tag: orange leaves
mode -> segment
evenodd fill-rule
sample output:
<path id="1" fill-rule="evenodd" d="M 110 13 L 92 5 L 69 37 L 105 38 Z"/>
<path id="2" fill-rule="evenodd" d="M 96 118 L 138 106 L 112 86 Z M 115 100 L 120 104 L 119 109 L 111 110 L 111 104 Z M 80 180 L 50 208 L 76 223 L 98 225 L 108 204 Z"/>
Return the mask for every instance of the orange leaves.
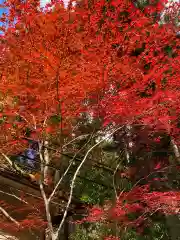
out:
<path id="1" fill-rule="evenodd" d="M 27 5 L 31 8 L 25 8 L 23 18 L 19 17 L 17 12 L 13 13 L 18 16 L 18 22 L 16 28 L 12 29 L 4 36 L 8 39 L 4 59 L 1 64 L 7 79 L 0 83 L 0 89 L 13 89 L 12 95 L 17 95 L 21 97 L 21 107 L 24 103 L 24 111 L 28 115 L 33 112 L 38 122 L 42 122 L 44 117 L 54 114 L 58 107 L 57 99 L 61 99 L 61 109 L 64 121 L 68 121 L 79 114 L 84 110 L 83 100 L 89 98 L 94 94 L 95 96 L 102 95 L 102 100 L 97 107 L 95 101 L 91 101 L 90 109 L 100 108 L 108 123 L 119 119 L 120 122 L 129 119 L 141 117 L 146 117 L 149 110 L 152 122 L 156 118 L 162 117 L 157 109 L 160 96 L 158 92 L 162 91 L 162 78 L 166 78 L 168 88 L 174 91 L 178 86 L 179 71 L 177 58 L 168 58 L 168 54 L 165 54 L 164 45 L 172 45 L 174 30 L 169 27 L 167 32 L 165 27 L 160 27 L 152 22 L 152 18 L 125 1 L 114 1 L 110 4 L 103 0 L 95 3 L 94 8 L 96 11 L 90 9 L 82 8 L 74 9 L 74 12 L 63 9 L 62 4 L 57 3 L 53 11 L 45 12 L 36 12 L 34 7 Z M 24 34 L 19 33 L 18 37 L 11 32 L 22 28 L 27 28 Z M 173 100 L 174 104 L 179 99 L 177 91 Z M 149 82 L 154 82 L 155 88 L 149 88 Z M 112 12 L 111 5 L 116 6 Z M 127 92 L 126 96 L 122 95 L 123 91 Z M 102 14 L 102 6 L 107 6 L 104 9 Z M 170 46 L 166 49 L 170 52 Z M 153 96 L 157 92 L 157 98 Z M 178 53 L 178 48 L 174 52 Z M 178 102 L 175 107 L 178 108 Z M 173 69 L 170 73 L 170 68 Z"/>
<path id="2" fill-rule="evenodd" d="M 60 70 L 60 74 L 58 75 L 60 75 L 60 79 L 66 79 L 64 78 L 68 77 L 68 71 L 66 70 Z"/>
<path id="3" fill-rule="evenodd" d="M 29 176 L 32 182 L 39 182 L 39 181 L 41 177 L 41 173 L 37 173 L 33 174 L 29 174 Z"/>

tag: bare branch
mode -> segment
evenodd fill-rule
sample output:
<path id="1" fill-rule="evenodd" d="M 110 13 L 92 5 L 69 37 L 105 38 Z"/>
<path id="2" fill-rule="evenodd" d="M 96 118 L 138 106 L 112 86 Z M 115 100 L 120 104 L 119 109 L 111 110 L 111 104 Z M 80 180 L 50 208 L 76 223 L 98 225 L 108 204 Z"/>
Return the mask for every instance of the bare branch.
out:
<path id="1" fill-rule="evenodd" d="M 30 126 L 31 126 L 31 123 L 26 119 L 28 118 L 26 118 L 21 114 L 17 112 L 14 113 L 18 116 L 19 116 L 24 119 L 25 122 Z"/>
<path id="2" fill-rule="evenodd" d="M 113 186 L 116 198 L 117 199 L 118 199 L 117 190 L 116 191 L 115 180 L 115 176 L 117 172 L 117 170 L 118 170 L 120 165 L 122 162 L 122 160 L 120 160 L 116 167 L 116 168 L 113 174 Z M 122 157 L 122 155 L 123 151 L 122 150 L 120 157 L 118 159 Z"/>
<path id="3" fill-rule="evenodd" d="M 1 153 L 4 158 L 8 161 L 8 162 L 12 167 L 12 162 L 8 156 L 6 154 L 2 153 Z"/>
<path id="4" fill-rule="evenodd" d="M 20 201 L 26 204 L 27 204 L 29 203 L 24 200 L 13 194 L 5 192 L 0 190 L 0 193 L 2 193 L 15 198 Z"/>
<path id="5" fill-rule="evenodd" d="M 11 236 L 6 234 L 2 232 L 0 232 L 0 240 L 18 240 L 15 236 Z"/>
<path id="6" fill-rule="evenodd" d="M 87 140 L 87 144 L 86 142 L 83 147 L 75 154 L 71 160 L 69 165 L 66 170 L 63 174 L 62 176 L 56 185 L 53 191 L 49 197 L 48 202 L 50 203 L 51 200 L 57 190 L 61 183 L 64 177 L 65 177 L 73 163 L 75 158 L 76 158 L 76 156 L 88 143 L 92 137 L 93 135 L 93 133 L 92 133 L 88 141 Z"/>
<path id="7" fill-rule="evenodd" d="M 74 174 L 70 188 L 70 194 L 67 205 L 66 206 L 63 217 L 57 231 L 56 230 L 55 236 L 55 240 L 57 240 L 59 236 L 60 232 L 66 218 L 68 210 L 72 200 L 73 191 L 75 186 L 75 182 L 78 174 L 79 174 L 81 168 L 85 162 L 88 156 L 92 150 L 104 141 L 106 140 L 111 136 L 117 131 L 123 128 L 123 126 L 120 127 L 116 129 L 112 132 L 106 137 L 101 140 L 95 144 L 88 150 L 79 166 L 78 167 L 75 173 Z"/>
<path id="8" fill-rule="evenodd" d="M 81 138 L 86 137 L 90 135 L 91 134 L 86 134 L 78 136 L 77 137 L 68 142 L 69 143 L 64 144 L 62 148 L 66 147 L 67 146 L 73 142 L 79 139 L 83 139 Z"/>
<path id="9" fill-rule="evenodd" d="M 69 165 L 66 170 L 63 174 L 58 182 L 55 187 L 48 199 L 48 202 L 49 204 L 52 199 L 54 195 L 61 183 L 64 178 L 68 172 L 73 163 L 73 160 L 75 159 L 72 159 Z"/>
<path id="10" fill-rule="evenodd" d="M 46 116 L 43 122 L 43 128 L 45 128 L 47 119 L 47 116 Z"/>
<path id="11" fill-rule="evenodd" d="M 34 209 L 38 211 L 40 210 L 35 206 L 31 204 L 19 197 L 12 193 L 10 193 L 0 190 L 0 193 L 2 193 L 14 198 L 27 205 L 29 205 Z"/>
<path id="12" fill-rule="evenodd" d="M 10 216 L 6 210 L 0 206 L 0 211 L 10 220 L 19 227 L 20 225 L 20 223 Z"/>

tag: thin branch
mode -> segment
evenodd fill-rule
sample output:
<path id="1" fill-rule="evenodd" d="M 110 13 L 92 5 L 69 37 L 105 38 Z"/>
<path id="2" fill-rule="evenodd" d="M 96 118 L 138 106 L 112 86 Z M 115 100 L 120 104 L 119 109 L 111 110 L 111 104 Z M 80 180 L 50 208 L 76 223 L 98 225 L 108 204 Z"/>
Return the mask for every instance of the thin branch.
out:
<path id="1" fill-rule="evenodd" d="M 43 198 L 35 194 L 27 193 L 25 193 L 25 194 L 34 198 L 36 198 L 40 200 L 43 200 Z M 50 202 L 56 205 L 61 206 L 61 204 L 55 201 L 52 201 Z M 11 187 L 11 189 L 15 189 L 16 191 L 20 192 L 22 191 L 14 187 Z M 3 185 L 3 187 L 5 186 L 7 185 Z M 2 185 L 1 182 L 0 185 Z M 63 199 L 63 201 L 64 201 L 64 200 Z"/>
<path id="2" fill-rule="evenodd" d="M 6 210 L 0 206 L 0 211 L 10 220 L 19 227 L 20 225 L 20 223 L 10 216 Z"/>
<path id="3" fill-rule="evenodd" d="M 69 165 L 66 170 L 63 174 L 58 182 L 55 187 L 48 199 L 48 205 L 50 203 L 52 199 L 55 194 L 55 193 L 60 185 L 62 181 L 68 172 L 74 161 L 72 160 L 74 159 L 72 159 Z"/>
<path id="4" fill-rule="evenodd" d="M 11 160 L 6 154 L 2 153 L 1 152 L 2 156 L 5 156 L 3 157 L 7 160 L 11 167 L 12 167 L 23 174 L 24 174 L 24 172 L 16 163 L 11 161 Z"/>
<path id="5" fill-rule="evenodd" d="M 87 145 L 93 136 L 93 133 L 92 133 L 88 141 L 87 140 L 87 144 L 86 142 L 83 147 L 75 154 L 71 160 L 69 165 L 66 170 L 63 174 L 62 176 L 56 185 L 53 191 L 49 197 L 48 202 L 50 203 L 51 200 L 55 193 L 62 181 L 64 177 L 65 177 L 73 163 L 74 163 L 74 159 L 75 159 L 77 154 Z"/>
<path id="6" fill-rule="evenodd" d="M 16 199 L 26 204 L 30 204 L 29 203 L 22 199 L 13 194 L 8 193 L 0 190 L 0 193 L 2 193 L 15 198 Z"/>
<path id="7" fill-rule="evenodd" d="M 113 174 L 113 186 L 116 198 L 117 200 L 118 198 L 116 187 L 115 184 L 116 186 L 115 181 L 115 176 L 117 172 L 117 170 L 118 170 L 121 163 L 122 163 L 122 158 L 117 165 L 115 170 Z M 122 152 L 123 152 L 122 150 L 120 157 L 118 159 L 122 157 Z"/>
<path id="8" fill-rule="evenodd" d="M 17 112 L 14 113 L 18 116 L 19 116 L 24 119 L 25 122 L 30 126 L 31 126 L 31 123 L 21 114 Z"/>
<path id="9" fill-rule="evenodd" d="M 150 173 L 146 176 L 141 178 L 132 186 L 131 191 L 128 192 L 126 196 L 126 197 L 131 193 L 132 189 L 133 189 L 142 181 L 146 179 L 155 173 L 164 173 L 165 170 L 173 167 L 176 167 L 180 164 L 175 164 L 173 165 L 167 166 L 163 168 L 159 169 L 161 170 L 156 170 Z"/>
<path id="10" fill-rule="evenodd" d="M 109 171 L 113 173 L 114 171 L 114 169 L 112 169 L 109 167 L 108 166 L 108 165 L 98 162 L 92 159 L 91 160 L 94 164 L 95 162 L 95 166 L 99 168 L 101 168 L 107 171 Z M 70 155 L 63 152 L 52 147 L 47 147 L 47 146 L 45 147 L 49 150 L 51 150 L 62 155 L 71 159 L 73 158 L 75 158 Z M 82 160 L 81 158 L 77 157 L 76 156 L 75 160 L 81 162 Z M 25 137 L 22 139 L 29 140 L 34 140 L 31 138 L 25 138 Z M 55 170 L 55 167 L 54 168 Z"/>
<path id="11" fill-rule="evenodd" d="M 37 210 L 38 211 L 40 210 L 35 206 L 31 204 L 19 197 L 12 193 L 7 193 L 9 192 L 1 191 L 0 189 L 0 193 L 2 193 L 14 198 L 27 205 L 30 205 L 32 208 Z M 12 190 L 10 191 L 12 192 Z"/>
<path id="12" fill-rule="evenodd" d="M 68 145 L 70 145 L 70 144 L 78 139 L 81 139 L 82 137 L 86 137 L 90 135 L 91 134 L 83 134 L 85 135 L 78 136 L 67 143 L 62 146 L 62 149 Z"/>
<path id="13" fill-rule="evenodd" d="M 47 116 L 46 116 L 43 122 L 43 130 L 45 128 L 47 119 Z"/>
<path id="14" fill-rule="evenodd" d="M 9 157 L 5 154 L 3 153 L 1 153 L 3 157 L 7 160 L 10 165 L 13 166 L 13 164 Z"/>
<path id="15" fill-rule="evenodd" d="M 78 167 L 73 177 L 70 189 L 70 194 L 68 202 L 65 209 L 63 217 L 57 231 L 56 231 L 55 235 L 55 239 L 58 239 L 60 232 L 66 218 L 68 210 L 72 200 L 73 191 L 75 186 L 75 182 L 78 174 L 79 174 L 81 168 L 85 162 L 88 156 L 92 150 L 104 141 L 108 139 L 111 136 L 117 131 L 123 128 L 123 126 L 122 126 L 118 128 L 111 133 L 109 135 L 98 142 L 89 149 L 85 155 L 82 161 Z"/>
<path id="16" fill-rule="evenodd" d="M 19 240 L 17 238 L 13 236 L 7 235 L 4 233 L 0 232 L 0 240 Z"/>

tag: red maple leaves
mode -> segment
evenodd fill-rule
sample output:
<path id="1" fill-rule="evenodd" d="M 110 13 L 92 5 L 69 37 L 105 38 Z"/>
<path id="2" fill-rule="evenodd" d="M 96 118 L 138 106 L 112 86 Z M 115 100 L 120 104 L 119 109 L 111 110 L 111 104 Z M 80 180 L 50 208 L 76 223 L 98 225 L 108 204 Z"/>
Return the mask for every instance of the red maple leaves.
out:
<path id="1" fill-rule="evenodd" d="M 34 114 L 38 124 L 42 125 L 43 116 L 48 117 L 57 111 L 57 99 L 61 101 L 61 113 L 64 117 L 65 122 L 71 118 L 76 118 L 85 108 L 82 103 L 84 99 L 99 95 L 104 96 L 97 106 L 92 106 L 98 108 L 106 122 L 118 121 L 123 122 L 134 118 L 158 125 L 157 120 L 170 131 L 169 121 L 173 120 L 168 111 L 173 107 L 175 112 L 179 110 L 179 85 L 177 79 L 179 78 L 178 57 L 179 50 L 177 46 L 179 41 L 176 37 L 174 26 L 159 26 L 148 11 L 142 12 L 131 3 L 123 1 L 113 1 L 109 3 L 102 0 L 94 3 L 92 12 L 87 8 L 75 8 L 74 12 L 69 13 L 62 7 L 46 13 L 38 12 L 29 1 L 29 9 L 22 3 L 16 3 L 16 7 L 20 5 L 21 14 L 18 18 L 18 22 L 5 35 L 6 42 L 5 46 L 6 52 L 6 64 L 3 68 L 1 91 L 11 91 L 8 95 L 21 97 L 18 105 L 24 106 L 27 119 L 30 114 Z M 151 3 L 149 8 L 157 13 L 162 10 L 164 2 L 159 0 L 158 4 Z M 14 15 L 18 14 L 16 9 L 11 8 L 11 3 L 10 8 Z M 112 94 L 110 88 L 114 88 L 117 94 Z M 161 85 L 163 81 L 167 82 L 165 88 Z M 154 83 L 154 87 L 147 87 Z M 173 53 L 175 57 L 170 57 Z M 15 30 L 18 34 L 14 35 Z"/>
<path id="2" fill-rule="evenodd" d="M 148 187 L 150 186 L 146 185 L 141 187 L 138 186 L 133 188 L 130 192 L 122 193 L 119 197 L 115 204 L 110 204 L 108 209 L 99 208 L 95 207 L 90 210 L 88 217 L 83 220 L 84 221 L 92 222 L 97 221 L 118 221 L 122 227 L 133 226 L 138 228 L 143 222 L 145 223 L 149 216 L 154 214 L 158 212 L 168 215 L 175 214 L 179 213 L 180 209 L 180 193 L 175 191 L 161 192 L 150 192 Z M 129 216 L 136 213 L 136 217 L 133 221 Z"/>
<path id="3" fill-rule="evenodd" d="M 1 115 L 6 117 L 0 127 L 1 133 L 0 144 L 3 150 L 9 151 L 9 141 L 16 143 L 24 134 L 24 130 L 28 127 L 32 129 L 38 138 L 42 137 L 44 132 L 55 134 L 60 128 L 71 133 L 72 122 L 85 112 L 91 111 L 93 116 L 97 116 L 104 120 L 104 126 L 110 123 L 126 124 L 134 121 L 152 126 L 158 129 L 164 129 L 179 141 L 179 130 L 177 126 L 180 109 L 180 69 L 179 46 L 180 40 L 176 35 L 178 29 L 171 22 L 167 25 L 159 25 L 157 16 L 163 9 L 165 1 L 152 2 L 142 10 L 138 9 L 132 2 L 123 0 L 106 1 L 102 0 L 94 2 L 90 8 L 85 1 L 83 8 L 76 7 L 71 11 L 63 8 L 62 4 L 57 3 L 53 11 L 40 12 L 34 1 L 23 2 L 17 1 L 7 1 L 9 12 L 7 19 L 10 23 L 1 41 L 1 47 L 3 54 L 0 59 L 0 90 L 3 94 L 2 101 L 3 108 Z M 105 211 L 94 207 L 88 219 L 92 221 L 113 218 L 121 219 L 122 223 L 139 225 L 145 219 L 148 214 L 159 211 L 165 214 L 175 213 L 179 212 L 179 192 L 150 192 L 147 186 L 134 188 L 128 193 L 123 193 L 113 207 Z M 47 121 L 54 115 L 60 115 L 61 120 L 54 126 Z M 128 213 L 139 213 L 138 218 L 134 221 L 129 221 Z M 21 116 L 21 121 L 15 122 L 15 115 Z M 162 165 L 156 164 L 155 170 L 159 169 Z"/>

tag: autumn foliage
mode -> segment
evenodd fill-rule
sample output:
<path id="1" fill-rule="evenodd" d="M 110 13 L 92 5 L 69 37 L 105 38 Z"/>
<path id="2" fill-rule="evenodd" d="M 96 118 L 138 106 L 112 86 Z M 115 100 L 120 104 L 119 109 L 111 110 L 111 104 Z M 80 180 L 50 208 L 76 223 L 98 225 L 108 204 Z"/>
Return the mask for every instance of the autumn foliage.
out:
<path id="1" fill-rule="evenodd" d="M 153 221 L 151 218 L 152 215 L 156 215 L 160 214 L 160 216 L 164 215 L 165 216 L 179 214 L 179 202 L 180 204 L 179 192 L 174 191 L 168 192 L 151 192 L 148 185 L 145 185 L 141 187 L 135 186 L 131 191 L 127 192 L 121 193 L 115 203 L 109 202 L 101 207 L 95 206 L 89 210 L 89 214 L 87 218 L 85 218 L 81 221 L 78 222 L 78 224 L 85 222 L 100 222 L 110 227 L 113 222 L 118 223 L 118 227 L 122 231 L 133 228 L 136 229 L 137 233 L 142 234 L 145 228 L 151 227 Z M 112 239 L 119 239 L 121 238 L 116 238 L 112 236 Z M 106 239 L 111 239 L 110 237 Z"/>
<path id="2" fill-rule="evenodd" d="M 170 22 L 163 25 L 159 24 L 160 14 L 164 8 L 165 1 L 152 1 L 142 9 L 137 8 L 133 1 L 119 0 L 106 1 L 101 0 L 90 3 L 86 1 L 73 8 L 70 4 L 69 9 L 64 9 L 62 2 L 52 2 L 53 9 L 50 9 L 50 5 L 43 11 L 38 10 L 38 4 L 31 1 L 22 2 L 17 0 L 5 2 L 9 9 L 9 15 L 3 16 L 4 28 L 4 33 L 1 37 L 0 76 L 1 76 L 0 87 L 2 111 L 1 116 L 6 118 L 0 126 L 1 136 L 0 142 L 2 151 L 11 152 L 23 147 L 23 143 L 18 141 L 24 136 L 26 127 L 33 129 L 33 138 L 40 138 L 49 133 L 56 133 L 60 128 L 63 132 L 70 133 L 74 123 L 82 113 L 90 111 L 92 116 L 101 118 L 103 122 L 102 130 L 112 123 L 123 125 L 136 123 L 150 126 L 155 130 L 164 130 L 179 144 L 179 130 L 178 126 L 180 109 L 180 56 L 180 39 L 177 34 L 179 28 Z M 128 224 L 139 226 L 152 212 L 160 211 L 164 214 L 173 214 L 179 212 L 179 192 L 150 192 L 147 186 L 134 188 L 130 192 L 121 194 L 114 206 L 106 211 L 96 208 L 87 220 L 106 220 L 110 218 L 118 219 L 124 226 Z M 133 222 L 128 219 L 127 214 L 137 212 L 139 216 Z M 50 120 L 52 116 L 59 116 L 59 121 L 54 127 Z M 9 147 L 10 141 L 14 144 Z M 127 201 L 124 205 L 123 200 Z"/>
<path id="3" fill-rule="evenodd" d="M 43 122 L 51 116 L 60 113 L 64 129 L 70 121 L 89 108 L 96 114 L 104 119 L 104 124 L 115 122 L 123 124 L 127 122 L 138 121 L 147 124 L 165 128 L 170 134 L 177 134 L 177 113 L 179 109 L 179 87 L 177 79 L 179 78 L 179 38 L 176 37 L 177 30 L 172 24 L 158 25 L 159 13 L 163 10 L 164 2 L 153 3 L 142 11 L 134 6 L 132 2 L 124 1 L 96 1 L 89 9 L 87 4 L 82 8 L 67 10 L 59 3 L 55 3 L 52 11 L 39 12 L 32 2 L 22 3 L 18 2 L 7 2 L 10 8 L 8 19 L 11 24 L 2 37 L 3 54 L 1 58 L 1 84 L 0 89 L 3 94 L 4 114 L 10 116 L 21 115 L 28 121 L 17 123 L 17 131 L 23 129 L 24 125 L 30 124 L 32 126 L 36 125 L 36 132 L 43 130 Z M 89 101 L 89 104 L 85 105 L 84 100 Z M 10 126 L 6 124 L 6 129 Z"/>
<path id="4" fill-rule="evenodd" d="M 10 202 L 3 200 L 0 201 L 0 204 L 7 213 L 11 213 L 10 219 L 2 213 L 1 214 L 0 228 L 4 231 L 7 232 L 7 231 L 12 234 L 17 234 L 20 232 L 26 231 L 28 230 L 32 231 L 36 230 L 36 231 L 40 229 L 42 232 L 45 227 L 46 227 L 47 223 L 43 218 L 44 212 L 44 206 L 43 201 L 34 199 L 29 197 L 27 197 L 25 193 L 21 193 L 20 202 L 17 201 L 13 194 L 11 196 L 14 201 L 10 203 Z M 13 217 L 13 219 L 17 218 L 17 221 L 12 221 L 11 217 Z"/>

